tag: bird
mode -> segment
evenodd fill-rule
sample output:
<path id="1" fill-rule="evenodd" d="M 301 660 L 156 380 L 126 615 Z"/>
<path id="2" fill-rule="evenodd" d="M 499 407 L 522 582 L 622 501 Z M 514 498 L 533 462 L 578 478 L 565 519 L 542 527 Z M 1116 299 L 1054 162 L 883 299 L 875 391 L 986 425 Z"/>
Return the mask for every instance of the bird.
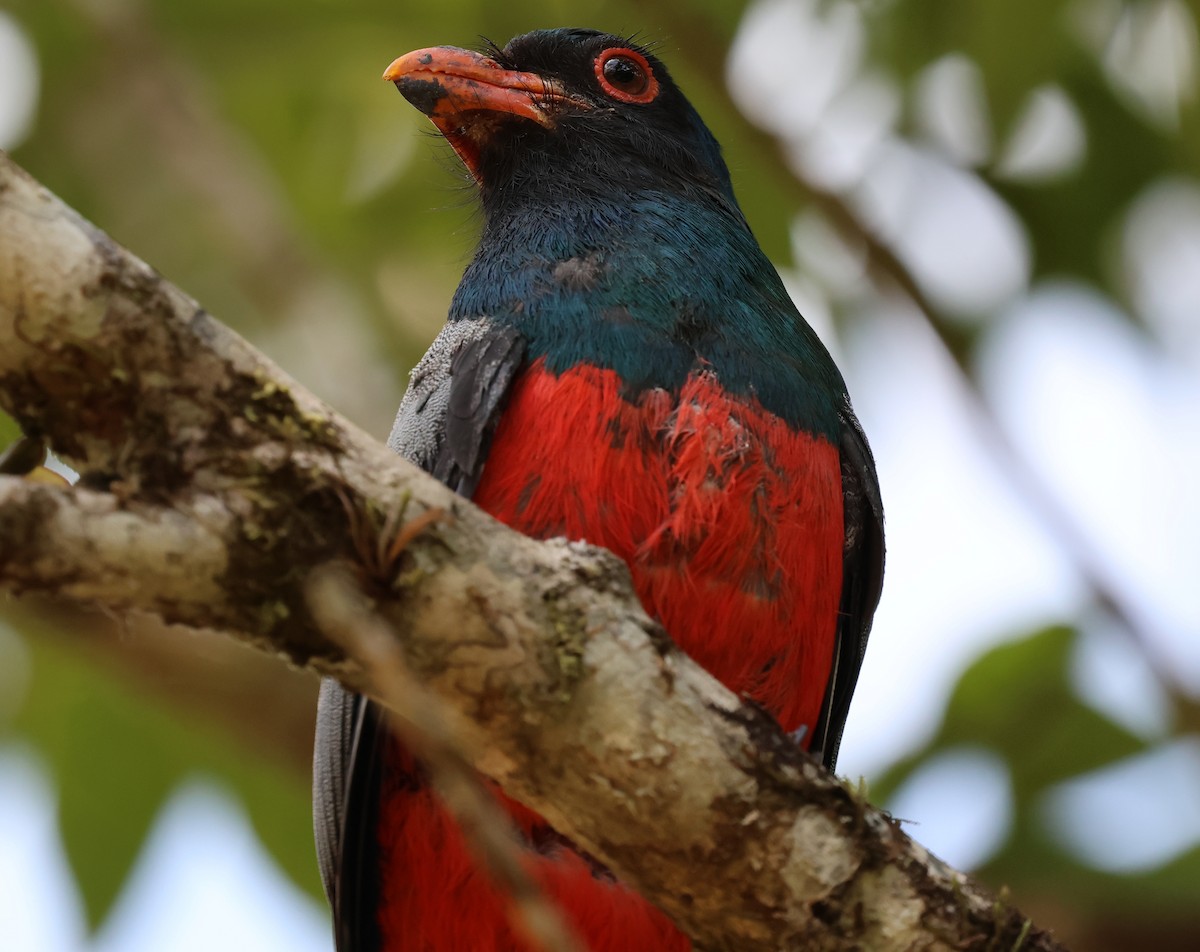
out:
<path id="1" fill-rule="evenodd" d="M 435 125 L 473 180 L 482 213 L 480 241 L 449 306 L 447 322 L 413 370 L 388 442 L 393 449 L 499 520 L 532 537 L 581 540 L 609 549 L 627 564 L 642 605 L 679 646 L 727 687 L 764 708 L 806 749 L 832 770 L 881 588 L 884 556 L 882 505 L 873 458 L 835 362 L 793 303 L 742 214 L 719 144 L 652 49 L 632 39 L 588 28 L 536 30 L 480 52 L 454 47 L 418 49 L 391 62 L 383 77 Z M 376 705 L 326 680 L 319 704 L 314 777 L 314 815 L 320 868 L 333 909 L 338 952 L 395 952 L 399 950 L 514 952 L 527 948 L 508 926 L 503 901 L 478 869 L 415 759 L 387 733 Z M 691 943 L 668 918 L 531 811 L 498 794 L 512 818 L 536 878 L 593 952 L 683 952 Z"/>

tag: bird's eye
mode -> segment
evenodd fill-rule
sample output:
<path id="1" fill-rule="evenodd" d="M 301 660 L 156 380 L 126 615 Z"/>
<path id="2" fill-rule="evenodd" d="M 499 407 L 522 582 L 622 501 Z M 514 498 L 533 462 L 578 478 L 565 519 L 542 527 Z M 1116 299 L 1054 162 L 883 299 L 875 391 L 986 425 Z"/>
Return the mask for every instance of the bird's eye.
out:
<path id="1" fill-rule="evenodd" d="M 642 94 L 649 84 L 649 79 L 637 62 L 628 57 L 620 56 L 614 56 L 606 60 L 603 71 L 605 79 L 610 86 L 628 95 L 635 96 Z"/>
<path id="2" fill-rule="evenodd" d="M 621 101 L 635 103 L 649 103 L 658 95 L 659 85 L 647 60 L 643 55 L 633 50 L 622 48 L 611 48 L 602 52 L 595 60 L 595 72 L 601 87 L 608 95 Z"/>

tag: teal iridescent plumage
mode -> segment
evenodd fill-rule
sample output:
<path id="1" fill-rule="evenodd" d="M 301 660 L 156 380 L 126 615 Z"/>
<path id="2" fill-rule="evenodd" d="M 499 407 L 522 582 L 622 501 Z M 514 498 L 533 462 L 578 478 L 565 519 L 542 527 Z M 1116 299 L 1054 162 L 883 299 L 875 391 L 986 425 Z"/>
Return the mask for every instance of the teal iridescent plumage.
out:
<path id="1" fill-rule="evenodd" d="M 593 197 L 549 210 L 535 198 L 488 217 L 478 252 L 467 269 L 450 309 L 451 321 L 486 315 L 493 321 L 510 324 L 528 339 L 530 355 L 546 357 L 546 367 L 557 373 L 583 362 L 614 370 L 627 383 L 630 396 L 652 387 L 678 388 L 699 359 L 708 363 L 730 392 L 756 397 L 767 410 L 810 432 L 837 438 L 840 411 L 848 400 L 840 373 L 811 328 L 804 322 L 735 205 L 703 195 L 682 196 L 660 190 L 600 199 Z"/>

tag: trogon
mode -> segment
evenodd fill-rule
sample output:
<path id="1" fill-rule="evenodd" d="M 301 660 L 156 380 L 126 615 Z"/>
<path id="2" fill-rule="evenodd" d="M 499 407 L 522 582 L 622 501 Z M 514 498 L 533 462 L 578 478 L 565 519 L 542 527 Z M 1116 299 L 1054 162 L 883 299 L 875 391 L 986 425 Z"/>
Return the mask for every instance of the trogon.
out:
<path id="1" fill-rule="evenodd" d="M 655 55 L 630 39 L 580 28 L 530 32 L 484 54 L 451 47 L 422 49 L 398 58 L 385 73 L 409 102 L 431 119 L 475 180 L 482 207 L 482 238 L 450 305 L 447 323 L 413 372 L 389 441 L 393 448 L 499 519 L 530 536 L 581 539 L 611 550 L 627 563 L 643 606 L 687 653 L 734 691 L 758 702 L 832 770 L 882 583 L 882 508 L 872 456 L 834 362 L 792 302 L 741 213 L 718 143 Z M 384 729 L 375 705 L 327 681 L 320 700 L 314 786 L 318 852 L 340 952 L 498 952 L 525 948 L 507 923 L 503 899 L 475 865 L 417 763 Z M 690 943 L 667 918 L 532 812 L 505 800 L 536 877 L 595 952 L 685 950 Z"/>

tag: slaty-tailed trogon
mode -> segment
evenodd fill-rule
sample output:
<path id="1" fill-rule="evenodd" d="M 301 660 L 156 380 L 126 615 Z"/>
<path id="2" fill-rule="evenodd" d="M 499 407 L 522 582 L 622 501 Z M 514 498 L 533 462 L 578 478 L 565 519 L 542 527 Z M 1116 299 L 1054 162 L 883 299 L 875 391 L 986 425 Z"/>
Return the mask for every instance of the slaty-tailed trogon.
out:
<path id="1" fill-rule="evenodd" d="M 589 30 L 561 29 L 529 33 L 486 55 L 449 47 L 420 50 L 397 59 L 384 74 L 447 138 L 477 183 L 483 211 L 482 238 L 450 306 L 448 322 L 413 373 L 389 445 L 506 523 L 532 536 L 580 539 L 609 548 L 628 563 L 641 601 L 679 645 L 729 687 L 758 701 L 832 768 L 882 582 L 882 511 L 872 458 L 834 362 L 798 312 L 741 214 L 718 144 L 656 57 L 630 40 Z M 384 732 L 374 706 L 328 682 L 321 693 L 314 787 L 319 854 L 340 952 L 520 950 L 497 898 L 409 755 Z M 663 915 L 514 803 L 508 807 L 530 851 L 530 866 L 595 951 L 685 950 L 690 944 Z"/>

